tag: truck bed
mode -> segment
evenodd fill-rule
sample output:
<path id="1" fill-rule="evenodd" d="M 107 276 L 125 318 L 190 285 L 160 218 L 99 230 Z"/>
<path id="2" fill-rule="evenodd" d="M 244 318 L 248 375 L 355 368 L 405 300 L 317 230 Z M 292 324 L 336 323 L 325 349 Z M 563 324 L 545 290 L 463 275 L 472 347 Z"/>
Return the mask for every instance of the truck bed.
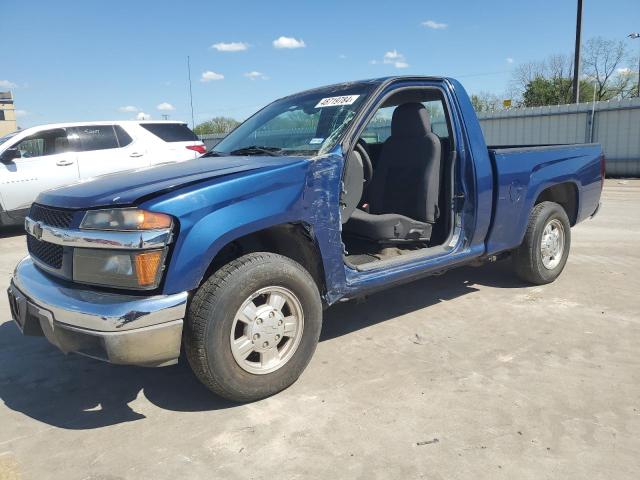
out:
<path id="1" fill-rule="evenodd" d="M 494 179 L 494 212 L 487 241 L 487 255 L 517 247 L 521 242 L 525 232 L 529 213 L 542 192 L 549 188 L 564 189 L 567 198 L 565 207 L 572 224 L 577 223 L 593 214 L 598 205 L 602 185 L 603 165 L 601 158 L 602 152 L 599 144 L 574 144 L 570 145 L 536 145 L 488 147 L 489 156 L 493 165 Z"/>

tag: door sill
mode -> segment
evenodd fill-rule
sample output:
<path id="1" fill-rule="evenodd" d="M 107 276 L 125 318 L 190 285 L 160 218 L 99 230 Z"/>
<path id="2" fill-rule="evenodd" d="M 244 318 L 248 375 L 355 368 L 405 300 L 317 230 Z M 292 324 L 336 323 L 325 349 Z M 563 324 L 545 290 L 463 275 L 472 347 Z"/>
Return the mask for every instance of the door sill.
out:
<path id="1" fill-rule="evenodd" d="M 343 257 L 345 266 L 357 272 L 372 272 L 381 269 L 385 269 L 401 265 L 407 263 L 412 263 L 418 259 L 424 259 L 442 257 L 454 251 L 454 248 L 450 247 L 447 245 L 440 245 L 432 247 L 418 250 L 385 260 L 374 261 L 359 265 L 350 264 L 347 259 Z"/>

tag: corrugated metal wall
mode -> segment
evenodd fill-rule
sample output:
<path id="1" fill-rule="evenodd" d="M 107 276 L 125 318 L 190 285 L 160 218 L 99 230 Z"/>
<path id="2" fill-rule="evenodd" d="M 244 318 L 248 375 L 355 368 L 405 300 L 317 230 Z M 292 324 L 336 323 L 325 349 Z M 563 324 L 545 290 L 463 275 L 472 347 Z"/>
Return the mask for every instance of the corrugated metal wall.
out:
<path id="1" fill-rule="evenodd" d="M 488 145 L 548 144 L 561 143 L 584 143 L 595 142 L 601 144 L 607 159 L 607 174 L 615 176 L 640 176 L 640 98 L 603 102 L 596 102 L 592 125 L 592 110 L 594 105 L 590 103 L 518 109 L 480 114 L 479 119 Z"/>
<path id="2" fill-rule="evenodd" d="M 199 137 L 203 142 L 208 150 L 212 149 L 212 148 L 224 138 L 226 134 L 221 133 L 217 133 L 215 134 L 209 134 L 199 135 Z"/>

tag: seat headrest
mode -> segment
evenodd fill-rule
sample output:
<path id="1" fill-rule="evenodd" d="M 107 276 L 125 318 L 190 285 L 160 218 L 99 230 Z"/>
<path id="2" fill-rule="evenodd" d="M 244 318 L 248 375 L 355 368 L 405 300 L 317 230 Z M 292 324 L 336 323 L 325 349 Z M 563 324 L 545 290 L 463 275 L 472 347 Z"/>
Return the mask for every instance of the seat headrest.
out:
<path id="1" fill-rule="evenodd" d="M 399 137 L 421 137 L 425 136 L 429 133 L 431 133 L 430 120 L 428 112 L 422 103 L 412 102 L 399 105 L 393 112 L 391 124 L 391 135 Z"/>

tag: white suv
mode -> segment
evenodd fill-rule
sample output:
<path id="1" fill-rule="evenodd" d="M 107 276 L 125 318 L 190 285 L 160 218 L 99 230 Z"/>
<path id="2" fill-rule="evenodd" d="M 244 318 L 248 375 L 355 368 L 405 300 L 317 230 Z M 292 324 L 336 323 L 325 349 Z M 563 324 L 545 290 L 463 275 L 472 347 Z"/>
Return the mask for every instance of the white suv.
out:
<path id="1" fill-rule="evenodd" d="M 166 121 L 107 121 L 96 122 L 50 124 L 17 131 L 0 138 L 0 225 L 21 221 L 38 194 L 42 191 L 99 175 L 160 164 L 195 159 L 207 151 L 204 145 L 185 123 Z"/>

